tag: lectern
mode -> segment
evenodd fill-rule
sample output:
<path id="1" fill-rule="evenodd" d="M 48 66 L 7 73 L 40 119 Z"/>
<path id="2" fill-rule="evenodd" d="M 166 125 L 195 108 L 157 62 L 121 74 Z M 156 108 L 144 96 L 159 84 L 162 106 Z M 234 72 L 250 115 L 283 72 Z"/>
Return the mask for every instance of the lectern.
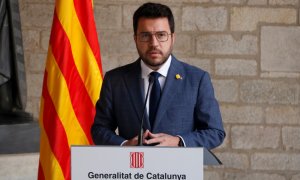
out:
<path id="1" fill-rule="evenodd" d="M 218 165 L 222 163 L 209 151 L 203 148 L 193 148 L 171 147 L 150 147 L 146 146 L 130 147 L 108 146 L 71 146 L 71 176 L 72 180 L 88 180 L 92 179 L 113 180 L 124 180 L 129 179 L 134 180 L 141 179 L 162 180 L 160 179 L 195 180 L 203 180 L 203 165 Z"/>

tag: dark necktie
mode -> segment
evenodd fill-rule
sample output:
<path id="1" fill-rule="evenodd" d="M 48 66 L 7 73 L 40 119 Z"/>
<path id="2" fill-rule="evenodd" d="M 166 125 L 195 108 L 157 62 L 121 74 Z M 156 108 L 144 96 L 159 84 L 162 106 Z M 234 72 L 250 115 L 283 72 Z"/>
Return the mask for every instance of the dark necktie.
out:
<path id="1" fill-rule="evenodd" d="M 149 112 L 149 119 L 151 127 L 152 129 L 155 120 L 156 114 L 158 107 L 161 94 L 161 89 L 160 84 L 158 80 L 158 78 L 160 75 L 160 73 L 156 72 L 151 72 L 150 74 L 150 78 L 152 78 L 153 83 L 150 95 Z M 150 81 L 151 83 L 151 80 Z"/>

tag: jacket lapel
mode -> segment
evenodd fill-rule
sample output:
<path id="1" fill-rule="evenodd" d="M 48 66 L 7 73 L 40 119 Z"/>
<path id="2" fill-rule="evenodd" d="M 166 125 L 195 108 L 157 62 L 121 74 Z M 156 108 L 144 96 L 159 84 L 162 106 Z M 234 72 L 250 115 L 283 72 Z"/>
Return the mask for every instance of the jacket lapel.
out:
<path id="1" fill-rule="evenodd" d="M 136 123 L 141 123 L 141 117 L 142 119 L 144 100 L 143 91 L 144 88 L 143 83 L 141 76 L 141 73 L 140 60 L 135 61 L 124 78 L 125 80 L 125 85 L 127 89 L 129 95 L 135 110 L 137 117 L 138 122 Z M 149 121 L 148 121 L 146 112 L 145 111 L 144 122 L 144 129 L 149 129 L 150 125 Z"/>
<path id="2" fill-rule="evenodd" d="M 183 82 L 179 79 L 176 79 L 176 75 L 178 74 L 182 76 L 184 72 L 179 62 L 172 56 L 172 60 L 168 73 L 165 84 L 162 94 L 157 112 L 155 121 L 152 130 L 156 129 L 156 127 L 160 122 L 162 120 L 163 116 L 168 108 L 168 107 L 172 101 L 173 98 L 175 98 L 178 91 L 178 87 L 180 87 L 182 83 Z"/>

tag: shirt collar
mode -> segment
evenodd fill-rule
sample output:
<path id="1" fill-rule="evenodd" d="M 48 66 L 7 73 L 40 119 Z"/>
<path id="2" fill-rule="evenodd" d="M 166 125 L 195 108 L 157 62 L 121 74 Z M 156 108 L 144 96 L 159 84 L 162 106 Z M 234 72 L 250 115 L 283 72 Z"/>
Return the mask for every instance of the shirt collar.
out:
<path id="1" fill-rule="evenodd" d="M 171 55 L 170 55 L 167 60 L 156 72 L 159 72 L 162 76 L 167 77 L 167 74 L 171 63 L 172 57 Z M 141 64 L 142 78 L 148 78 L 150 73 L 154 71 L 146 65 L 143 60 L 141 60 Z"/>

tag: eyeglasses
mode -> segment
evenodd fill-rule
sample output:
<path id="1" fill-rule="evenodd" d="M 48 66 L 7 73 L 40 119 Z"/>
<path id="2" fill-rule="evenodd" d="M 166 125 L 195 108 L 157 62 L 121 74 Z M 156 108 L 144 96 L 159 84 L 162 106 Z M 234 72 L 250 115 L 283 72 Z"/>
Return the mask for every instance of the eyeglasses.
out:
<path id="1" fill-rule="evenodd" d="M 170 35 L 172 35 L 167 33 L 169 32 L 163 31 L 159 31 L 157 32 L 152 33 L 150 32 L 142 32 L 138 34 L 138 40 L 142 42 L 150 42 L 152 38 L 152 37 L 154 34 L 156 38 L 159 42 L 163 42 L 168 41 L 169 34 Z"/>

